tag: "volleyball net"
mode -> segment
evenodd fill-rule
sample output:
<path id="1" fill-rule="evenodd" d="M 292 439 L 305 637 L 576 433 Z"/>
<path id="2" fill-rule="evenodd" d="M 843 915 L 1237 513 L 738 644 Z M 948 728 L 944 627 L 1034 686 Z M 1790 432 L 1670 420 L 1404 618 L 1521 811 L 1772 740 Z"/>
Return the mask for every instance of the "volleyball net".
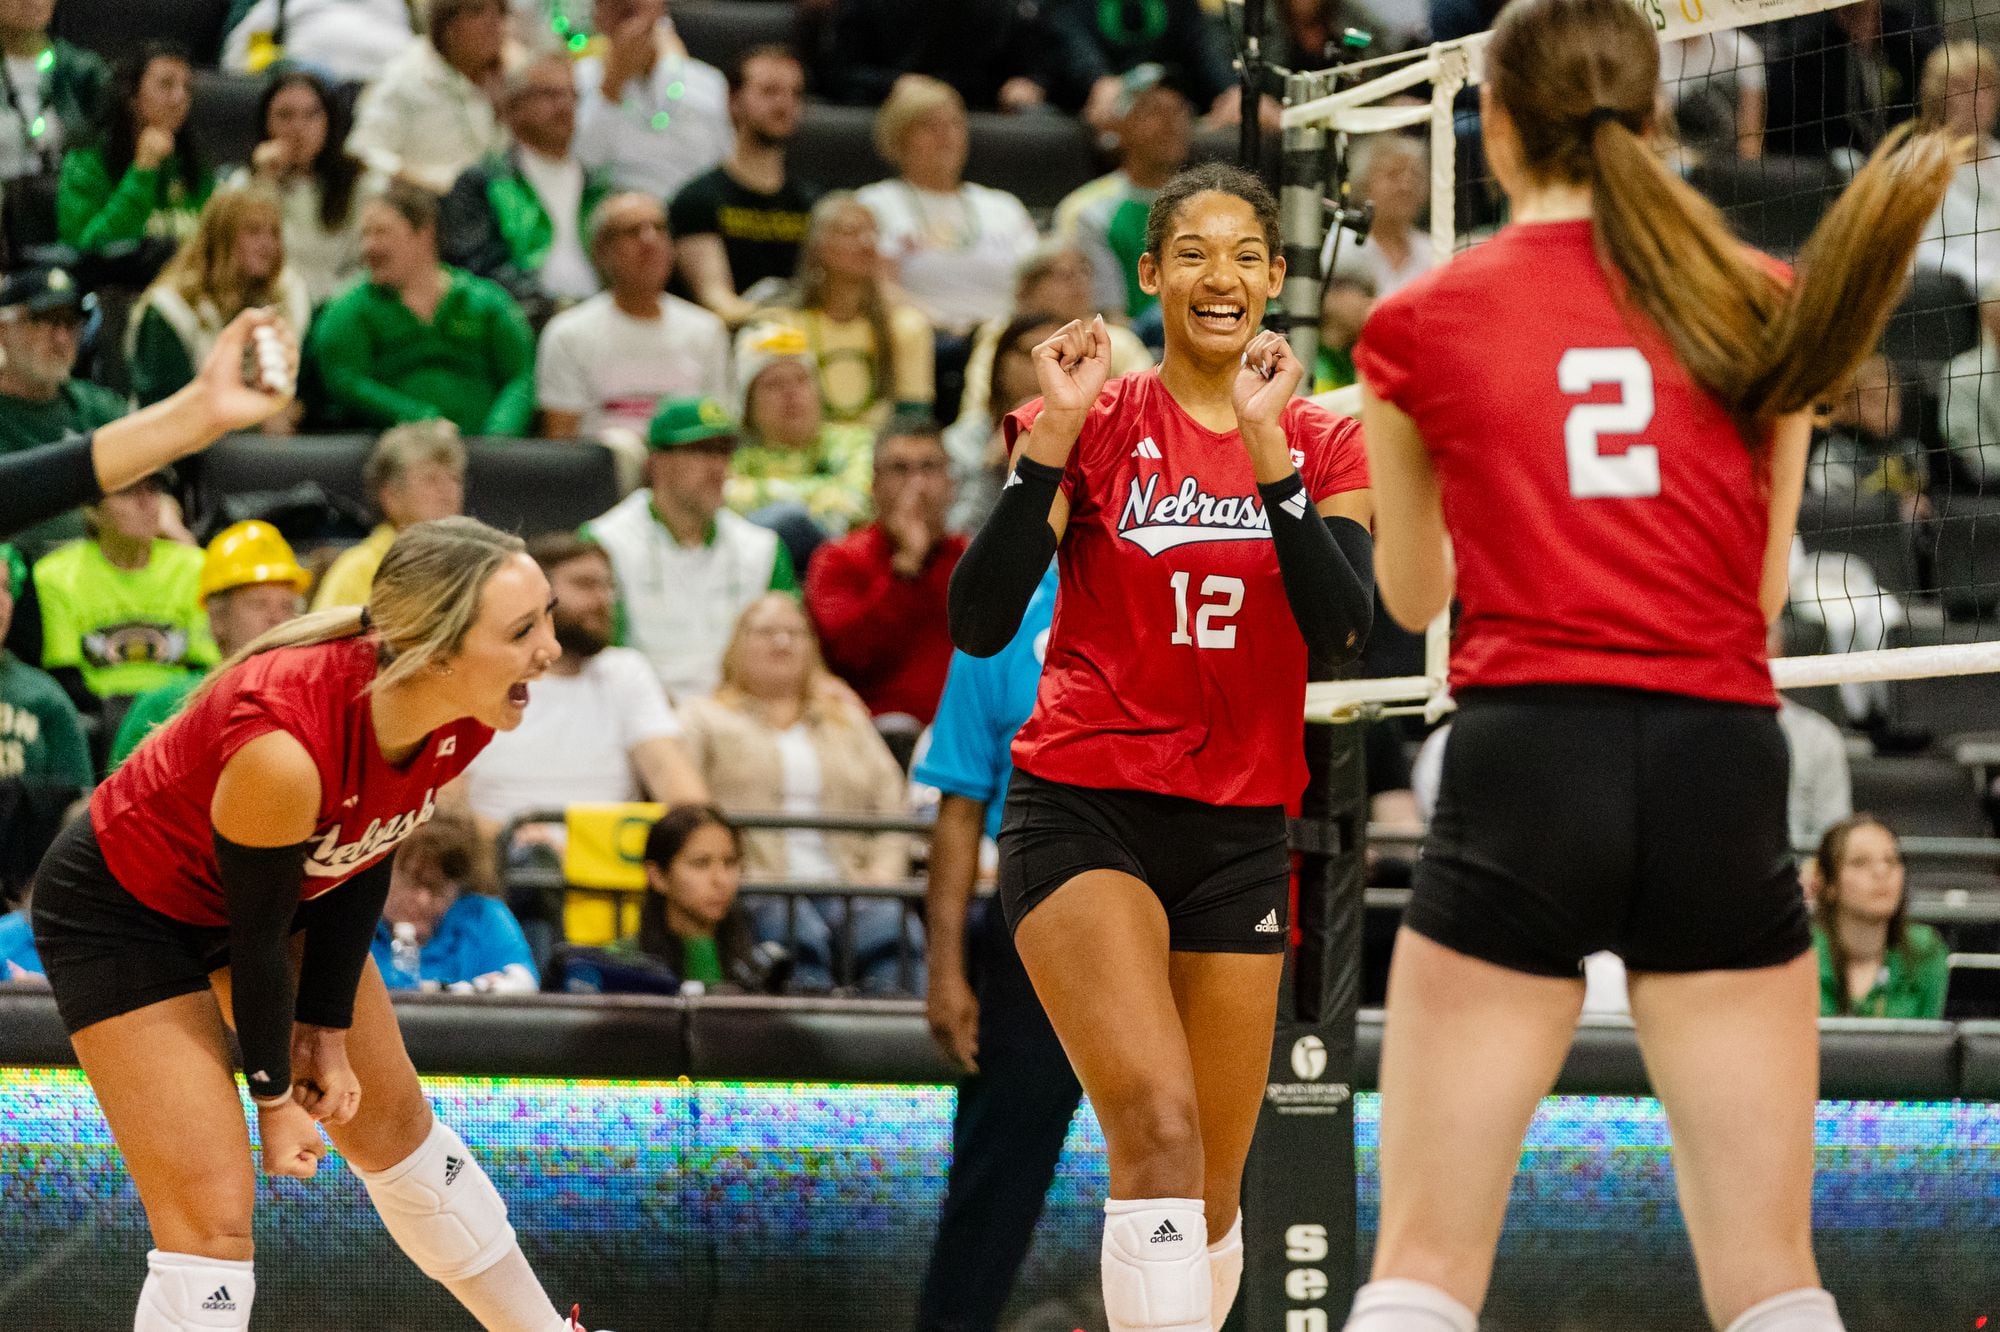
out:
<path id="1" fill-rule="evenodd" d="M 1853 386 L 1818 408 L 1775 680 L 1785 689 L 1838 688 L 1822 705 L 1852 724 L 1894 719 L 1938 732 L 1977 729 L 1982 692 L 1916 685 L 2000 671 L 2000 355 L 1984 330 L 1978 295 L 2000 277 L 2000 151 L 1990 133 L 2000 82 L 1992 56 L 2000 15 L 1981 22 L 1967 9 L 1819 0 L 1634 0 L 1662 37 L 1659 147 L 1675 170 L 1715 203 L 1749 244 L 1790 258 L 1870 150 L 1892 126 L 1922 113 L 1977 130 L 1981 147 L 1927 233 L 1904 300 Z M 1483 159 L 1477 104 L 1487 33 L 1312 73 L 1284 75 L 1282 207 L 1289 272 L 1285 296 L 1294 344 L 1311 366 L 1325 329 L 1337 338 L 1351 304 L 1487 237 L 1505 221 L 1504 201 Z M 1313 685 L 1309 716 L 1447 711 L 1447 625 L 1429 632 L 1420 673 Z"/>

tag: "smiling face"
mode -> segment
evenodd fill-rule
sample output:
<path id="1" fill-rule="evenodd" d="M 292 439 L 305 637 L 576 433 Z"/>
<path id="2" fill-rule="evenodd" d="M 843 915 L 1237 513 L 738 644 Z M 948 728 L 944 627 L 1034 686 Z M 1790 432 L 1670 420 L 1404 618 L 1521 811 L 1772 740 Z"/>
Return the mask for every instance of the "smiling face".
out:
<path id="1" fill-rule="evenodd" d="M 516 552 L 487 581 L 481 591 L 478 612 L 457 652 L 442 662 L 433 679 L 461 713 L 497 730 L 511 730 L 519 725 L 530 698 L 530 682 L 539 678 L 562 651 L 554 635 L 550 584 L 531 557 Z"/>
<path id="2" fill-rule="evenodd" d="M 438 263 L 435 229 L 429 227 L 418 229 L 399 210 L 384 201 L 375 200 L 365 207 L 362 218 L 362 257 L 373 281 L 382 285 L 399 288 L 414 281 L 428 269 L 434 269 Z"/>
<path id="3" fill-rule="evenodd" d="M 1220 191 L 1206 190 L 1186 198 L 1168 221 L 1158 254 L 1143 253 L 1138 264 L 1142 289 L 1160 298 L 1168 356 L 1181 355 L 1207 368 L 1218 369 L 1237 362 L 1258 330 L 1268 300 L 1280 292 L 1285 271 L 1283 256 L 1273 257 L 1262 223 L 1249 201 Z"/>

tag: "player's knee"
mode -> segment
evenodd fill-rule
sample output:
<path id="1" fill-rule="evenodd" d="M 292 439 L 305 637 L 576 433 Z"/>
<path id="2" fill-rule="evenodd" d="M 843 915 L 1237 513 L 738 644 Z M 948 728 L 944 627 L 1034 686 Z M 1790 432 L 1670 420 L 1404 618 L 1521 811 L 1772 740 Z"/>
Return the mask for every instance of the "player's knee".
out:
<path id="1" fill-rule="evenodd" d="M 254 1271 L 249 1260 L 227 1261 L 204 1255 L 156 1250 L 148 1254 L 148 1272 L 134 1317 L 134 1332 L 229 1332 L 248 1328 L 255 1289 Z"/>
<path id="2" fill-rule="evenodd" d="M 448 1283 L 480 1274 L 512 1250 L 515 1242 L 503 1200 L 460 1137 L 445 1124 L 436 1121 L 423 1145 L 403 1161 L 379 1172 L 355 1168 L 389 1233 L 418 1267 L 435 1280 Z"/>
<path id="3" fill-rule="evenodd" d="M 254 1182 L 247 1187 L 218 1184 L 178 1192 L 169 1200 L 149 1207 L 149 1222 L 157 1244 L 168 1253 L 200 1255 L 226 1261 L 248 1261 L 254 1254 L 253 1226 Z"/>
<path id="4" fill-rule="evenodd" d="M 1178 1179 L 1190 1177 L 1199 1180 L 1202 1166 L 1202 1148 L 1197 1105 L 1191 1093 L 1146 1088 L 1132 1097 L 1122 1099 L 1112 1112 L 1106 1125 L 1107 1137 L 1116 1136 L 1118 1155 L 1138 1169 L 1167 1173 Z M 1150 1197 L 1165 1195 L 1169 1190 L 1148 1191 Z"/>

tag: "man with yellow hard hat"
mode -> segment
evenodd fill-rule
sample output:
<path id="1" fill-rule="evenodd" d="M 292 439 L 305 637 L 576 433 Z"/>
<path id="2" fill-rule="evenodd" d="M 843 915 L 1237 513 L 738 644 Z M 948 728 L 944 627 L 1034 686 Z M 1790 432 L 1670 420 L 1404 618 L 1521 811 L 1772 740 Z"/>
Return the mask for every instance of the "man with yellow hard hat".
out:
<path id="1" fill-rule="evenodd" d="M 266 522 L 251 519 L 226 528 L 208 545 L 198 584 L 198 595 L 224 662 L 257 638 L 301 614 L 311 579 L 278 529 Z M 113 770 L 154 730 L 172 718 L 203 677 L 191 674 L 135 698 L 118 730 L 108 759 Z"/>

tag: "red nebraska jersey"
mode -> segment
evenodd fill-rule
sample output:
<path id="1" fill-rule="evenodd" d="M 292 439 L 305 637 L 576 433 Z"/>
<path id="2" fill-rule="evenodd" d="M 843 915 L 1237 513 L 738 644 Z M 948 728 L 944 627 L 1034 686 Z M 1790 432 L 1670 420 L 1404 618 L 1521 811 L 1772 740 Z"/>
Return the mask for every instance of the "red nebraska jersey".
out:
<path id="1" fill-rule="evenodd" d="M 1252 466 L 1239 432 L 1211 432 L 1185 413 L 1151 369 L 1112 380 L 1088 416 L 1061 481 L 1071 509 L 1059 556 L 1060 588 L 1035 710 L 1013 742 L 1016 765 L 1044 779 L 1093 788 L 1139 789 L 1228 806 L 1284 805 L 1296 800 L 1305 787 L 1303 704 L 1308 655 L 1285 592 Z M 1296 398 L 1284 409 L 1284 430 L 1311 501 L 1368 487 L 1366 462 L 1357 423 Z M 1041 411 L 1039 398 L 1006 418 L 1010 447 Z"/>
<path id="2" fill-rule="evenodd" d="M 434 814 L 437 790 L 459 774 L 491 739 L 491 728 L 465 718 L 432 733 L 416 756 L 399 767 L 383 758 L 375 740 L 369 685 L 377 672 L 376 643 L 372 637 L 352 637 L 314 646 L 274 650 L 252 658 L 223 676 L 135 751 L 92 797 L 91 816 L 105 859 L 120 884 L 146 905 L 185 923 L 217 927 L 228 923 L 212 842 L 211 803 L 221 770 L 245 744 L 271 731 L 285 731 L 304 745 L 319 771 L 322 794 L 301 898 L 316 898 L 378 862 Z"/>
<path id="3" fill-rule="evenodd" d="M 1690 378 L 1657 328 L 1621 310 L 1595 253 L 1588 220 L 1515 225 L 1388 297 L 1370 316 L 1357 349 L 1356 364 L 1373 393 L 1409 414 L 1428 445 L 1454 550 L 1460 614 L 1450 668 L 1454 687 L 1555 683 L 1609 685 L 1776 707 L 1758 598 L 1769 525 L 1769 477 L 1722 403 Z"/>

